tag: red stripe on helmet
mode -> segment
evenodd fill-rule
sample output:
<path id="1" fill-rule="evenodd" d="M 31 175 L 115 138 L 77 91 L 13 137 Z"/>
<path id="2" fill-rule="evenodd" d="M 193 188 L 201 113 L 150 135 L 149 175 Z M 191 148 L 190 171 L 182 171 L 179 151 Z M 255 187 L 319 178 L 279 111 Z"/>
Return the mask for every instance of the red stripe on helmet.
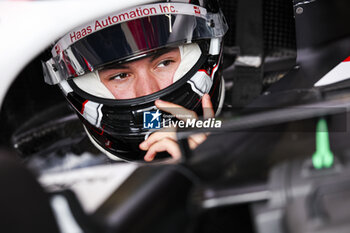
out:
<path id="1" fill-rule="evenodd" d="M 212 80 L 215 73 L 213 72 L 217 70 L 215 69 L 217 69 L 219 64 L 218 64 L 215 66 L 214 67 L 211 72 L 211 79 L 212 77 Z"/>
<path id="2" fill-rule="evenodd" d="M 203 72 L 206 73 L 210 78 L 210 74 L 208 74 L 208 71 L 203 69 L 199 69 L 201 70 L 198 70 L 198 72 Z"/>
<path id="3" fill-rule="evenodd" d="M 89 64 L 85 58 L 83 58 L 85 63 L 90 71 L 92 71 L 92 68 L 90 64 Z"/>
<path id="4" fill-rule="evenodd" d="M 89 101 L 87 100 L 83 102 L 81 111 L 80 112 L 82 115 L 84 112 L 86 103 Z"/>

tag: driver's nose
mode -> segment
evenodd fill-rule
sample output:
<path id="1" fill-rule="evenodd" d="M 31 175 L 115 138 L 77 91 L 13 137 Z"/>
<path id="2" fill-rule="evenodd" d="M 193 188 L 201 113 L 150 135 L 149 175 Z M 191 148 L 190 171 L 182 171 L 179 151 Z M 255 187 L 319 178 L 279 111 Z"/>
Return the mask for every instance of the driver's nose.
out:
<path id="1" fill-rule="evenodd" d="M 151 94 L 156 92 L 160 90 L 160 85 L 157 80 L 156 76 L 148 69 L 144 67 L 140 67 L 137 71 L 135 75 L 136 80 L 135 87 L 134 85 L 136 97 L 139 97 Z"/>

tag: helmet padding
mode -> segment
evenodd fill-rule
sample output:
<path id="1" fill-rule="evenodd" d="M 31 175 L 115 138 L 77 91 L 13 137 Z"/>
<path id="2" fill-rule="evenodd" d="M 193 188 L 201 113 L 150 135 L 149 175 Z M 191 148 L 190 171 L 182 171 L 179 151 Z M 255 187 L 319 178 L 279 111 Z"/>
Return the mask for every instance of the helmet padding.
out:
<path id="1" fill-rule="evenodd" d="M 196 64 L 199 59 L 201 55 L 201 50 L 198 44 L 194 43 L 190 44 L 188 44 L 179 46 L 180 53 L 181 57 L 181 61 L 178 68 L 175 73 L 173 79 L 173 83 L 174 83 L 180 79 Z"/>
<path id="2" fill-rule="evenodd" d="M 113 95 L 108 89 L 101 81 L 98 74 L 98 71 L 94 71 L 89 73 L 73 79 L 73 80 L 78 87 L 82 90 L 94 96 L 103 98 L 112 99 L 116 99 Z"/>

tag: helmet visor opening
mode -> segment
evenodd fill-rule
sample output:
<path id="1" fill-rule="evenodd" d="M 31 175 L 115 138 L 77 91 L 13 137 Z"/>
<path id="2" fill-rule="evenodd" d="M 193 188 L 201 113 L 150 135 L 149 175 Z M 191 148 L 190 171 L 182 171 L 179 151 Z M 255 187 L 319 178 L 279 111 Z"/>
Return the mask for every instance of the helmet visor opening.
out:
<path id="1" fill-rule="evenodd" d="M 199 45 L 194 43 L 159 50 L 133 60 L 122 63 L 115 63 L 105 66 L 97 71 L 72 79 L 73 82 L 83 91 L 97 97 L 112 99 L 130 99 L 145 96 L 162 90 L 179 80 L 197 63 L 202 53 Z"/>

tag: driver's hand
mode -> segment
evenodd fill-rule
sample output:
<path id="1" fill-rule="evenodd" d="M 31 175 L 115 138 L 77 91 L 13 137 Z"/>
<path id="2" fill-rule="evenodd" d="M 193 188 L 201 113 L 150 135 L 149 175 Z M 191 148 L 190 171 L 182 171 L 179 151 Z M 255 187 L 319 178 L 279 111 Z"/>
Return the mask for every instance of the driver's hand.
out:
<path id="1" fill-rule="evenodd" d="M 181 157 L 181 153 L 180 148 L 177 142 L 176 133 L 176 129 L 172 128 L 171 130 L 167 127 L 166 131 L 162 129 L 152 134 L 144 141 L 139 145 L 140 149 L 147 151 L 146 155 L 144 157 L 144 161 L 152 161 L 155 157 L 158 152 L 167 151 L 174 159 L 178 159 Z M 181 116 L 177 118 L 185 121 L 189 119 L 198 119 L 197 114 L 193 111 L 187 109 L 179 105 L 174 104 L 170 102 L 160 100 L 156 100 L 155 105 L 161 110 L 169 113 L 176 116 Z M 214 116 L 214 112 L 211 100 L 209 95 L 205 94 L 202 98 L 202 102 L 203 114 L 204 119 L 213 118 Z M 206 140 L 208 134 L 202 133 L 192 135 L 188 138 L 188 142 L 191 149 L 194 149 L 204 141 Z"/>

